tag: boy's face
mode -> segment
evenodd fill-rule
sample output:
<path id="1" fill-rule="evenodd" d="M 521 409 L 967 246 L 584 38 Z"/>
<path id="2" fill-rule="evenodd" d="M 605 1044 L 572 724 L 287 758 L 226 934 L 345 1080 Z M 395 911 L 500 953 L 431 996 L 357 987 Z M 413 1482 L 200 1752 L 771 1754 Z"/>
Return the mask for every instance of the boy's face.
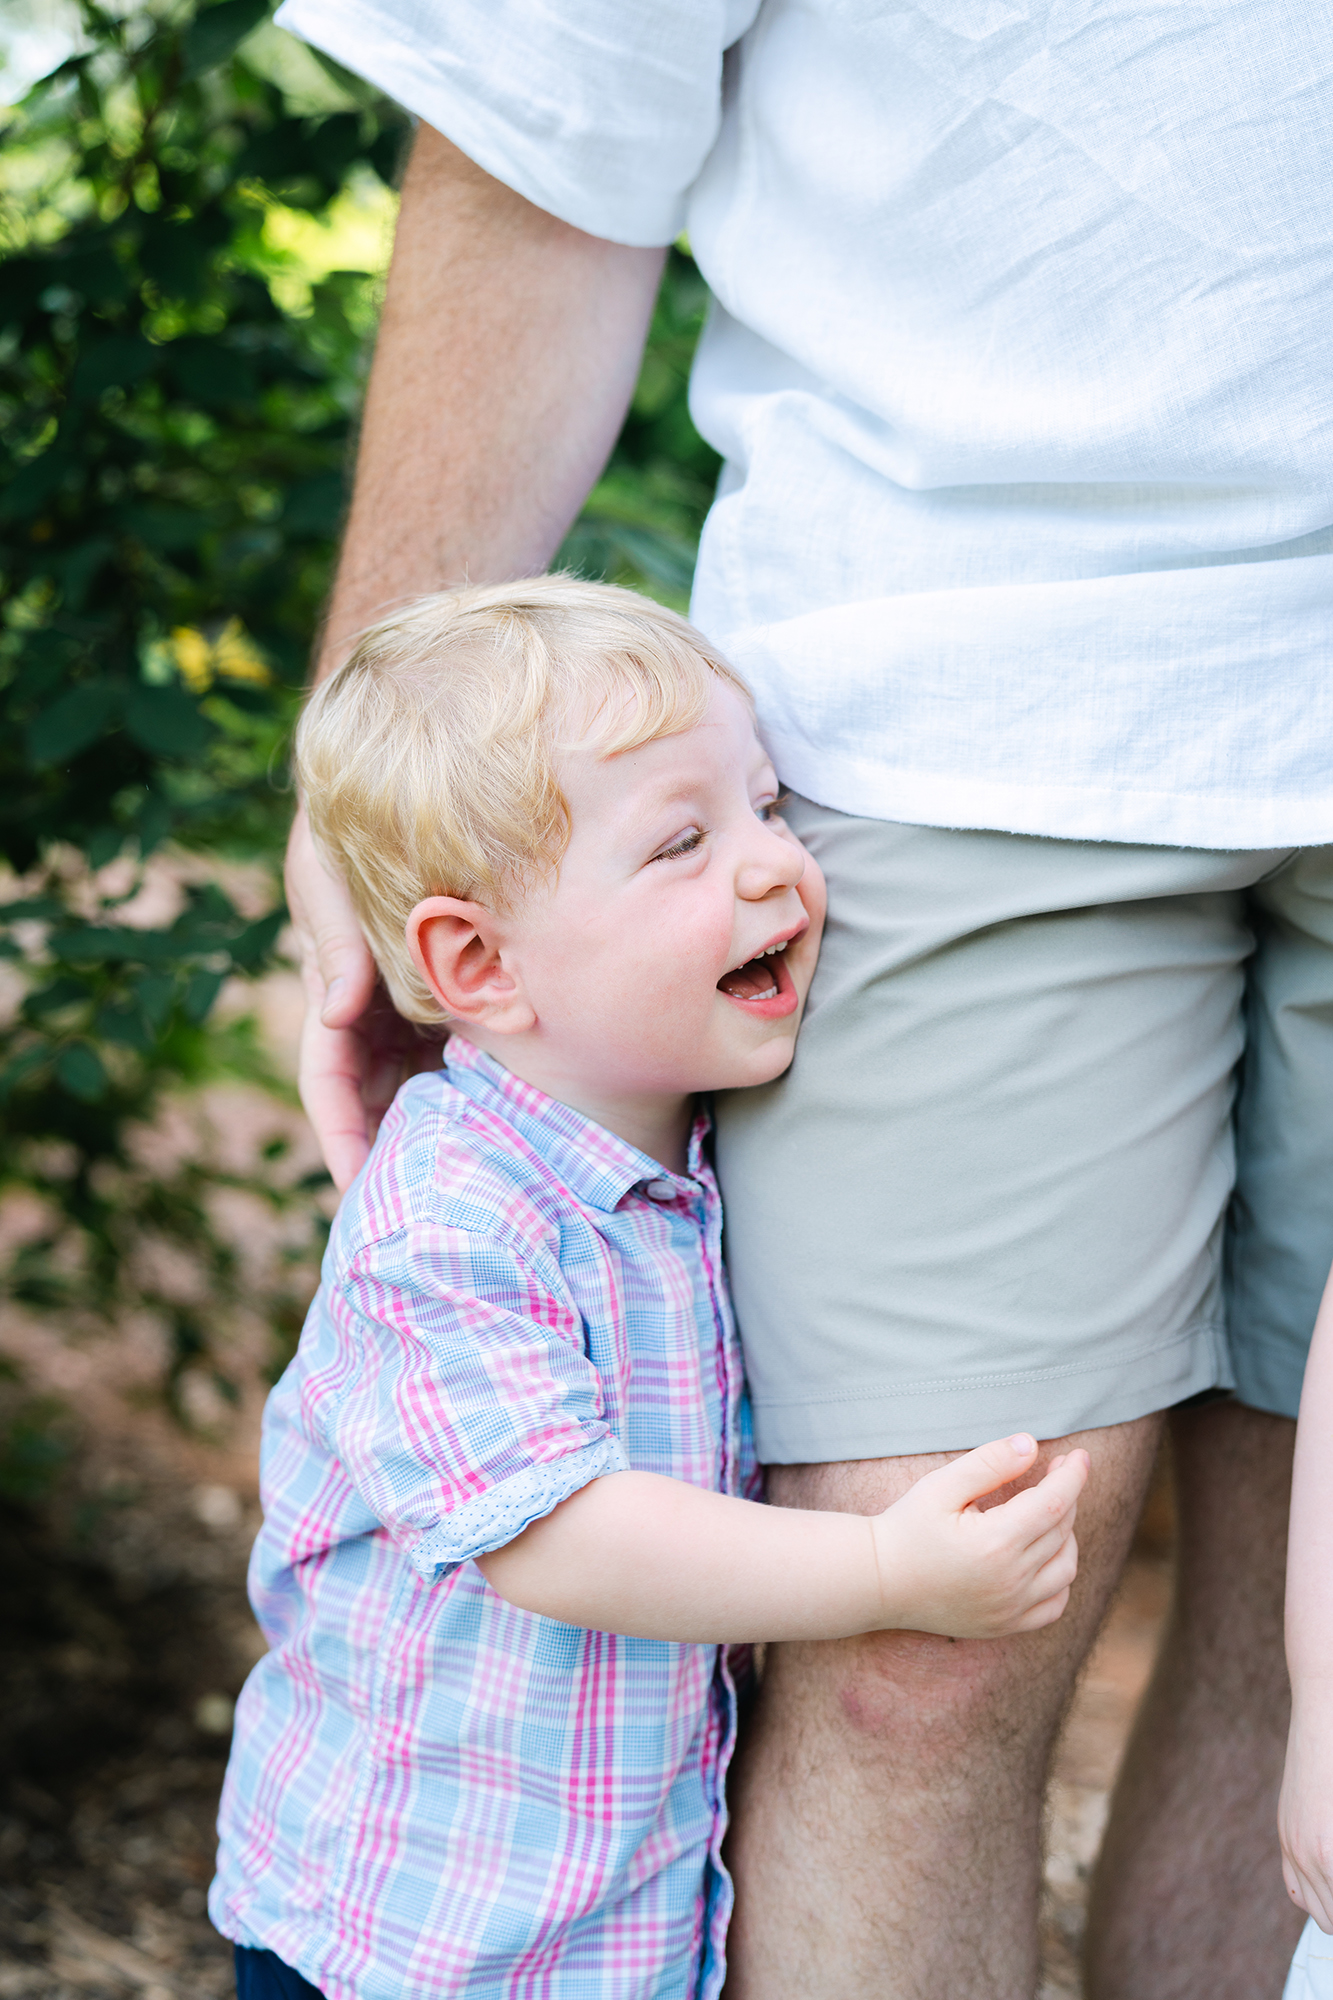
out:
<path id="1" fill-rule="evenodd" d="M 776 777 L 742 699 L 720 682 L 698 727 L 608 758 L 578 746 L 558 758 L 559 778 L 570 809 L 571 835 L 556 879 L 531 891 L 512 913 L 492 919 L 494 977 L 476 977 L 478 1007 L 454 1010 L 460 1026 L 531 1080 L 577 1104 L 598 1097 L 666 1099 L 701 1090 L 763 1083 L 787 1068 L 815 964 L 825 909 L 823 875 L 777 814 Z"/>
<path id="2" fill-rule="evenodd" d="M 590 1066 L 606 1086 L 664 1094 L 765 1083 L 788 1067 L 815 964 L 825 911 L 823 875 L 777 814 L 777 780 L 743 700 L 719 682 L 699 726 L 607 759 L 579 747 L 559 759 L 559 777 L 570 809 L 571 837 L 555 885 L 524 904 L 512 955 L 545 1039 L 573 1063 Z"/>

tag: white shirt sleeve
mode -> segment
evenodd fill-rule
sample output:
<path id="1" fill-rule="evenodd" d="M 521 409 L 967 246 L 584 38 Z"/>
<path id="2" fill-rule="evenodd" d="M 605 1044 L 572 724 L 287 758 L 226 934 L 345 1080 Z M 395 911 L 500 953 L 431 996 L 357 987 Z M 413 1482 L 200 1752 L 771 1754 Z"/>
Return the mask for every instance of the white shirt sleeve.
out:
<path id="1" fill-rule="evenodd" d="M 685 198 L 717 136 L 721 114 L 722 56 L 754 18 L 760 0 L 285 0 L 276 22 L 366 78 L 442 133 L 484 169 L 544 210 L 591 234 L 637 247 L 669 243 L 684 227 Z"/>

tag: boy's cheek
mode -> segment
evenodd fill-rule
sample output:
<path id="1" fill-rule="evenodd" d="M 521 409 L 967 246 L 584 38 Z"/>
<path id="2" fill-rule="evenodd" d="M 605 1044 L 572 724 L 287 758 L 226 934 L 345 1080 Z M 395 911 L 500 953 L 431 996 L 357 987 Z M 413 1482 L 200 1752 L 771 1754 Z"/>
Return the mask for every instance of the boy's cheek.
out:
<path id="1" fill-rule="evenodd" d="M 827 911 L 827 890 L 824 875 L 818 863 L 808 851 L 803 849 L 806 856 L 805 872 L 797 886 L 797 893 L 810 919 L 810 929 L 800 941 L 803 958 L 809 946 L 811 969 L 817 956 Z"/>

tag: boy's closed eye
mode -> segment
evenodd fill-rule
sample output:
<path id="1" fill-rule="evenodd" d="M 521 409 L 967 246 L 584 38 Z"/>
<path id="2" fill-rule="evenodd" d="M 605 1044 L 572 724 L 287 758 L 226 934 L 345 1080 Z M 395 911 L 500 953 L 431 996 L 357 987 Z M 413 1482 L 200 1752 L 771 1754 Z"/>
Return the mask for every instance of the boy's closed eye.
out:
<path id="1" fill-rule="evenodd" d="M 668 845 L 664 847 L 650 858 L 653 863 L 680 857 L 696 851 L 703 843 L 707 835 L 707 830 L 696 826 L 692 826 L 680 834 Z"/>
<path id="2" fill-rule="evenodd" d="M 650 864 L 678 858 L 697 851 L 708 837 L 708 828 L 692 826 L 683 831 L 651 857 Z M 767 825 L 779 817 L 790 795 L 781 793 L 759 802 L 755 806 L 756 816 Z"/>

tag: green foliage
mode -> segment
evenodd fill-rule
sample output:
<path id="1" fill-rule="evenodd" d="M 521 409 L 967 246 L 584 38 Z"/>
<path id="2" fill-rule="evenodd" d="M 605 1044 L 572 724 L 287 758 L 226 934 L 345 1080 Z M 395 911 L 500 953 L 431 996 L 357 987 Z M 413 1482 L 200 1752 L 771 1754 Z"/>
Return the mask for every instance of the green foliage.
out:
<path id="1" fill-rule="evenodd" d="M 68 1413 L 55 1398 L 26 1395 L 20 1389 L 18 1371 L 0 1357 L 0 1501 L 29 1506 L 47 1499 L 70 1458 L 72 1449 Z"/>
<path id="2" fill-rule="evenodd" d="M 326 213 L 353 175 L 391 177 L 403 130 L 401 115 L 366 92 L 323 114 L 298 113 L 241 47 L 268 12 L 267 0 L 236 0 L 119 18 L 84 0 L 85 49 L 35 88 L 8 125 L 0 198 L 0 574 L 0 835 L 12 875 L 0 936 L 15 995 L 0 1038 L 1 1185 L 38 1195 L 50 1221 L 9 1261 L 8 1291 L 27 1306 L 113 1318 L 128 1305 L 151 1308 L 170 1330 L 169 1392 L 194 1368 L 218 1375 L 216 1340 L 241 1292 L 235 1252 L 211 1226 L 209 1196 L 221 1177 L 193 1159 L 153 1172 L 138 1163 L 132 1140 L 168 1091 L 224 1073 L 266 1076 L 253 1035 L 208 1024 L 224 981 L 264 969 L 282 922 L 275 867 L 288 807 L 275 777 L 328 576 L 362 351 L 375 311 L 374 281 L 363 273 L 330 272 L 298 314 L 277 304 L 283 261 L 265 238 L 273 210 Z M 269 865 L 274 908 L 255 922 L 215 880 L 186 879 L 175 915 L 147 925 L 131 905 L 148 858 L 165 844 Z M 182 1247 L 207 1275 L 208 1310 L 174 1301 L 143 1276 L 137 1247 L 149 1236 Z M 280 1201 L 279 1181 L 255 1174 L 244 1184 Z"/>
<path id="3" fill-rule="evenodd" d="M 284 38 L 267 21 L 271 0 L 170 1 L 122 16 L 81 0 L 85 46 L 8 114 L 0 181 L 0 837 L 11 874 L 0 912 L 0 957 L 14 1000 L 0 1030 L 0 1192 L 20 1186 L 40 1197 L 51 1223 L 10 1260 L 8 1290 L 30 1307 L 115 1314 L 146 1305 L 171 1327 L 170 1391 L 194 1368 L 221 1377 L 217 1339 L 240 1284 L 234 1256 L 209 1223 L 213 1175 L 197 1161 L 152 1173 L 137 1162 L 133 1134 L 154 1119 L 165 1093 L 227 1073 L 266 1080 L 253 1035 L 209 1018 L 224 982 L 264 971 L 282 922 L 277 862 L 285 832 L 284 750 L 329 576 L 378 291 L 374 269 L 311 269 L 289 246 L 303 231 L 337 244 L 350 216 L 387 216 L 407 121 L 385 99 Z M 611 463 L 559 559 L 683 605 L 717 462 L 689 425 L 684 388 L 705 294 L 690 258 L 673 251 L 633 409 Z M 136 1247 L 147 1234 L 180 1245 L 207 1270 L 209 1309 L 175 1305 L 137 1273 Z M 134 905 L 146 861 L 166 844 L 182 886 L 179 909 L 153 924 Z M 272 912 L 255 922 L 223 888 L 225 858 L 261 864 L 272 881 Z M 245 1184 L 273 1201 L 308 1199 L 263 1163 Z M 271 1312 L 290 1326 L 291 1301 L 272 1301 Z"/>

